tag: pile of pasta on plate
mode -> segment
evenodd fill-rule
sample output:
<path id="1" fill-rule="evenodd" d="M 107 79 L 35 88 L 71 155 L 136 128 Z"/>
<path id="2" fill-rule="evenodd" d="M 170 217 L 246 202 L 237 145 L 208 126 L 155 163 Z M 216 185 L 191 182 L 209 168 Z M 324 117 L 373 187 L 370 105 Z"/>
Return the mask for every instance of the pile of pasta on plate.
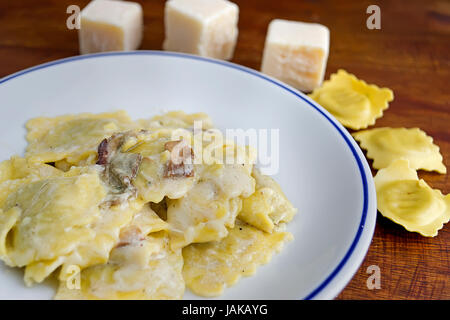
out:
<path id="1" fill-rule="evenodd" d="M 207 115 L 202 113 L 190 114 L 171 112 L 148 119 L 134 121 L 123 111 L 109 113 L 69 115 L 50 118 L 35 118 L 26 123 L 28 145 L 24 157 L 14 156 L 0 164 L 0 258 L 7 266 L 24 268 L 24 282 L 30 286 L 51 276 L 58 278 L 59 284 L 55 299 L 181 299 L 186 288 L 202 296 L 217 296 L 244 276 L 254 274 L 258 266 L 266 263 L 293 236 L 284 230 L 285 224 L 292 220 L 296 210 L 273 179 L 260 173 L 255 166 L 255 149 L 228 141 L 211 139 L 218 132 Z M 201 122 L 201 130 L 194 129 L 197 121 Z"/>

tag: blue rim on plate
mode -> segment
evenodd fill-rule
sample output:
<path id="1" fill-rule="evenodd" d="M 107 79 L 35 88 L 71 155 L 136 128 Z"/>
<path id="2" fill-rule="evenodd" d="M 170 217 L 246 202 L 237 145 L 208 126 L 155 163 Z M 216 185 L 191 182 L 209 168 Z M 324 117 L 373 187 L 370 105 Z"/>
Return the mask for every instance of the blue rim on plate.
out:
<path id="1" fill-rule="evenodd" d="M 218 60 L 197 56 L 180 53 L 159 51 L 143 50 L 138 51 L 122 52 L 109 52 L 86 55 L 76 56 L 58 60 L 51 62 L 42 64 L 13 74 L 0 79 L 0 84 L 4 83 L 8 81 L 28 73 L 53 66 L 74 61 L 100 57 L 105 56 L 132 55 L 156 55 L 198 60 L 223 66 L 244 72 L 269 82 L 285 90 L 299 98 L 315 109 L 332 124 L 342 137 L 350 149 L 357 163 L 361 175 L 363 190 L 363 208 L 361 218 L 358 229 L 350 247 L 341 261 L 325 280 L 315 289 L 303 299 L 308 300 L 312 299 L 318 294 L 331 282 L 344 266 L 354 251 L 361 237 L 365 224 L 368 211 L 368 185 L 363 164 L 360 159 L 355 148 L 349 139 L 340 127 L 325 113 L 309 99 L 303 94 L 278 81 L 249 68 L 225 61 Z"/>

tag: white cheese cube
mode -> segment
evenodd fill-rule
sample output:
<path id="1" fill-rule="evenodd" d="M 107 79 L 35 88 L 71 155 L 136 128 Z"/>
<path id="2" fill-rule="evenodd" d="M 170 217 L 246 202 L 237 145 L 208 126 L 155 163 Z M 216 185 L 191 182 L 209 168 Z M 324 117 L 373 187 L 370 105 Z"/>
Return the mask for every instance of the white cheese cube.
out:
<path id="1" fill-rule="evenodd" d="M 93 0 L 81 12 L 81 27 L 79 31 L 79 46 L 81 54 L 108 51 L 125 51 L 137 49 L 141 43 L 143 31 L 143 13 L 141 5 L 135 2 L 108 0 Z"/>
<path id="2" fill-rule="evenodd" d="M 232 58 L 238 34 L 238 26 L 237 28 L 239 10 L 238 6 L 231 2 L 224 0 L 168 0 L 165 6 L 165 40 L 163 46 L 164 50 L 183 52 L 209 57 L 228 60 Z"/>
<path id="3" fill-rule="evenodd" d="M 323 80 L 327 62 L 329 49 L 329 29 L 325 26 L 314 23 L 307 23 L 275 19 L 271 22 L 269 26 L 266 38 L 261 71 L 282 81 L 302 91 L 309 92 L 321 85 Z"/>

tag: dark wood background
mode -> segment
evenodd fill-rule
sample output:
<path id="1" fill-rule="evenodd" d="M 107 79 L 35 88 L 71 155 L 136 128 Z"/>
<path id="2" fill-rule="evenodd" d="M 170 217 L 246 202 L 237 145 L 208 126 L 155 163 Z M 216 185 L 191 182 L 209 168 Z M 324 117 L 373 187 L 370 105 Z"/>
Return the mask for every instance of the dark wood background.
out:
<path id="1" fill-rule="evenodd" d="M 446 165 L 450 171 L 450 107 L 449 103 L 450 61 L 450 0 L 331 1 L 293 0 L 235 0 L 240 7 L 239 38 L 233 62 L 259 70 L 267 26 L 272 19 L 279 18 L 321 23 L 329 27 L 331 34 L 331 44 L 326 77 L 339 68 L 343 68 L 368 82 L 393 89 L 395 98 L 383 118 L 377 121 L 376 126 L 409 127 L 420 127 L 433 137 L 441 149 Z M 337 299 L 450 299 L 450 267 L 449 254 L 450 226 L 445 226 L 436 238 L 426 238 L 414 233 L 410 233 L 379 215 L 372 244 L 364 261 L 352 280 Z M 72 3 L 84 7 L 88 0 L 0 0 L 0 77 L 45 62 L 78 54 L 77 32 L 66 28 L 66 7 Z M 140 1 L 145 11 L 145 33 L 141 49 L 160 50 L 164 39 L 163 18 L 164 0 Z M 445 194 L 450 192 L 450 182 L 447 175 L 419 172 L 419 176 L 435 188 L 439 188 Z M 381 7 L 381 30 L 367 30 L 366 25 L 366 9 L 372 3 Z M 365 284 L 369 275 L 365 272 L 370 265 L 379 265 L 381 272 L 381 289 L 369 290 Z"/>

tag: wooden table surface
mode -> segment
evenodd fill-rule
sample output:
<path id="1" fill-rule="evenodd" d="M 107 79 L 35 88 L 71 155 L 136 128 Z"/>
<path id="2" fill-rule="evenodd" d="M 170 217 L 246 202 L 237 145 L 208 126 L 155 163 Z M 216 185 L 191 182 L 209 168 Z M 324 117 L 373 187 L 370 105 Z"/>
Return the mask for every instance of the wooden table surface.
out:
<path id="1" fill-rule="evenodd" d="M 321 23 L 329 27 L 331 34 L 331 45 L 326 78 L 338 69 L 343 68 L 368 82 L 393 89 L 396 97 L 383 117 L 376 122 L 376 126 L 409 127 L 420 127 L 433 137 L 441 149 L 446 166 L 450 169 L 450 107 L 449 103 L 450 61 L 450 0 L 335 1 L 291 0 L 236 0 L 240 7 L 239 38 L 233 62 L 259 70 L 267 26 L 272 19 L 279 18 Z M 450 266 L 449 255 L 450 225 L 445 226 L 436 238 L 425 238 L 416 233 L 410 233 L 378 214 L 376 229 L 371 246 L 364 261 L 352 280 L 337 299 L 450 299 Z M 72 3 L 84 7 L 88 0 L 1 0 L 0 8 L 0 77 L 45 62 L 78 54 L 77 32 L 66 28 L 66 7 Z M 145 11 L 145 32 L 141 49 L 151 49 L 160 50 L 164 36 L 163 17 L 164 0 L 140 1 Z M 431 186 L 442 190 L 444 194 L 450 193 L 450 181 L 447 175 L 419 172 L 419 176 L 427 181 Z M 366 8 L 373 3 L 379 4 L 381 11 L 381 30 L 367 30 L 366 25 Z M 369 290 L 366 285 L 368 275 L 366 271 L 369 265 L 378 265 L 381 272 L 381 289 Z"/>

